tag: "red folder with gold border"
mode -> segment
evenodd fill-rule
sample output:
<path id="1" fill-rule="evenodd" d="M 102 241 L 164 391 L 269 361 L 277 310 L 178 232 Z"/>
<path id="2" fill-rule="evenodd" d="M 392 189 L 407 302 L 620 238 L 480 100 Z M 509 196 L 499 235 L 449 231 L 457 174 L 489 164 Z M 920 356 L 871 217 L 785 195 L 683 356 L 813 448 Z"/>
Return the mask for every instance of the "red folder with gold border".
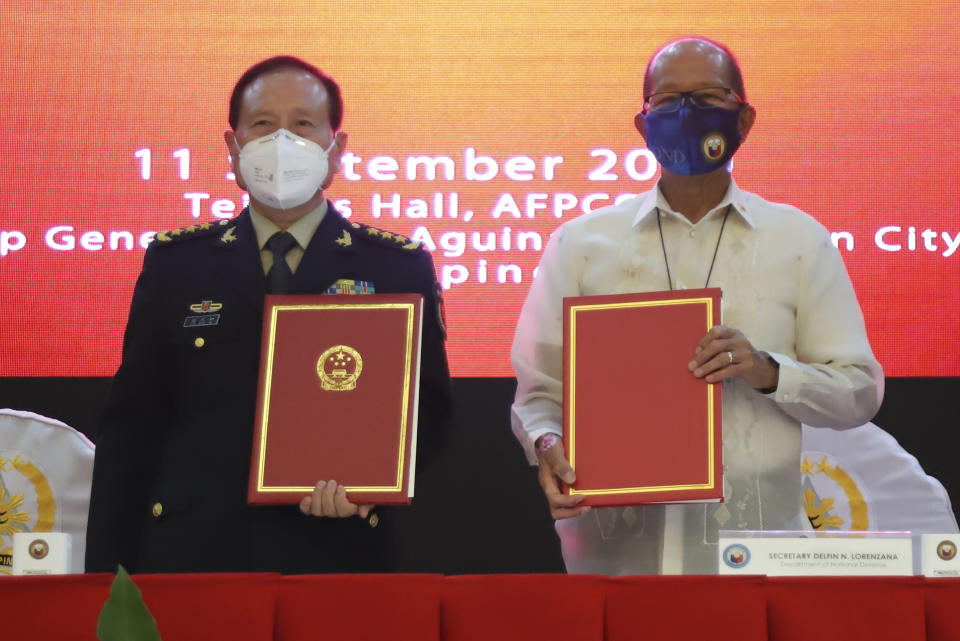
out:
<path id="1" fill-rule="evenodd" d="M 711 327 L 720 323 L 720 289 L 707 289 L 569 298 L 564 299 L 564 447 L 577 476 L 576 484 L 564 488 L 565 493 L 584 496 L 583 505 L 624 505 L 670 502 L 714 502 L 722 500 L 722 385 L 695 378 L 687 368 L 697 345 Z"/>
<path id="2" fill-rule="evenodd" d="M 413 498 L 423 297 L 413 294 L 359 296 L 267 296 L 265 301 L 260 376 L 248 500 L 252 504 L 293 504 L 312 491 L 317 481 L 335 480 L 346 487 L 348 499 L 356 503 L 407 504 Z"/>

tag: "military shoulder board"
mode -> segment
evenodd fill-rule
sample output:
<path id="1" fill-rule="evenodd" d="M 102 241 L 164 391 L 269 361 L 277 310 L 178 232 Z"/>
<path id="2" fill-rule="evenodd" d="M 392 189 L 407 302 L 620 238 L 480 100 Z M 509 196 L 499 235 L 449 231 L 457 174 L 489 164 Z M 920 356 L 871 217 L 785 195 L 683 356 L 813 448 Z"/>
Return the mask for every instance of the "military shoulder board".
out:
<path id="1" fill-rule="evenodd" d="M 229 237 L 236 227 L 230 224 L 234 222 L 233 220 L 223 220 L 215 223 L 207 222 L 191 225 L 181 228 L 158 232 L 155 237 L 155 241 L 161 245 L 173 244 L 187 239 L 208 236 L 218 233 L 221 234 L 225 243 L 230 243 Z"/>
<path id="2" fill-rule="evenodd" d="M 414 251 L 421 248 L 420 242 L 401 235 L 392 233 L 388 231 L 354 222 L 350 225 L 355 231 L 354 233 L 359 237 L 374 241 L 381 244 L 408 251 Z"/>

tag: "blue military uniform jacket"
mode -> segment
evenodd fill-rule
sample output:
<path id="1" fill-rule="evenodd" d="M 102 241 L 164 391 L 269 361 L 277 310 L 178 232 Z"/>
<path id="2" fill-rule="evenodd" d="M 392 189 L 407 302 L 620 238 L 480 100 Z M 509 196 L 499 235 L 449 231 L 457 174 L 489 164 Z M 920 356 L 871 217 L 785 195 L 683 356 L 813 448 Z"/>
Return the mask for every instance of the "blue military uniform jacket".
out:
<path id="1" fill-rule="evenodd" d="M 135 572 L 216 571 L 271 571 L 287 573 L 391 571 L 395 556 L 390 509 L 378 508 L 378 520 L 314 518 L 302 515 L 296 506 L 248 506 L 246 499 L 254 424 L 263 304 L 267 284 L 248 211 L 234 219 L 160 233 L 147 251 L 134 294 L 124 341 L 123 360 L 113 382 L 98 435 L 86 548 L 86 571 L 115 571 L 118 563 Z M 425 297 L 418 432 L 418 468 L 437 456 L 450 418 L 450 386 L 437 284 L 431 256 L 414 242 L 345 220 L 331 206 L 305 251 L 296 272 L 291 294 L 321 293 L 341 278 L 373 283 L 376 293 L 420 293 Z M 219 305 L 217 324 L 195 325 L 190 307 L 207 301 Z"/>

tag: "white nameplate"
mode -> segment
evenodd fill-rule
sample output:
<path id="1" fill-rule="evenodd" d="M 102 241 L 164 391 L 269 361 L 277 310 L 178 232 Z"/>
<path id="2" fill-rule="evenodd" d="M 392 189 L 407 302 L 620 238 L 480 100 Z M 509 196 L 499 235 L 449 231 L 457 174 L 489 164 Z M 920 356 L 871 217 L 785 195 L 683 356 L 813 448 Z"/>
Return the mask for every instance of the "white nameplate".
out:
<path id="1" fill-rule="evenodd" d="M 902 538 L 856 538 L 845 536 L 836 538 L 816 537 L 767 537 L 719 538 L 719 574 L 760 574 L 770 576 L 900 576 L 913 575 L 912 542 L 909 536 Z"/>
<path id="2" fill-rule="evenodd" d="M 13 534 L 13 562 L 12 571 L 14 575 L 70 574 L 71 535 L 67 533 L 35 532 L 22 532 Z"/>
<path id="3" fill-rule="evenodd" d="M 925 534 L 921 534 L 921 563 L 923 575 L 929 577 L 960 577 L 960 535 L 955 533 L 945 534 Z"/>

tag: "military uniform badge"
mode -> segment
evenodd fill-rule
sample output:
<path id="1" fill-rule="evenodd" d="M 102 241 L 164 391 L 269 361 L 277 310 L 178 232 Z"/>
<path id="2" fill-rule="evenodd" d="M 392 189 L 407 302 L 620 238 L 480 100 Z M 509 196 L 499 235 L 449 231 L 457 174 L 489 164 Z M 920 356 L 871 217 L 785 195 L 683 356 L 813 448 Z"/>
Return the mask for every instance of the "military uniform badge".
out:
<path id="1" fill-rule="evenodd" d="M 374 294 L 375 290 L 374 283 L 370 281 L 360 281 L 348 279 L 339 279 L 326 289 L 326 293 L 332 295 L 353 295 Z"/>
<path id="2" fill-rule="evenodd" d="M 211 300 L 204 300 L 199 303 L 191 304 L 188 309 L 196 315 L 186 316 L 183 323 L 183 328 L 215 326 L 219 324 L 220 314 L 214 312 L 219 312 L 222 308 L 224 304 L 215 302 Z"/>

